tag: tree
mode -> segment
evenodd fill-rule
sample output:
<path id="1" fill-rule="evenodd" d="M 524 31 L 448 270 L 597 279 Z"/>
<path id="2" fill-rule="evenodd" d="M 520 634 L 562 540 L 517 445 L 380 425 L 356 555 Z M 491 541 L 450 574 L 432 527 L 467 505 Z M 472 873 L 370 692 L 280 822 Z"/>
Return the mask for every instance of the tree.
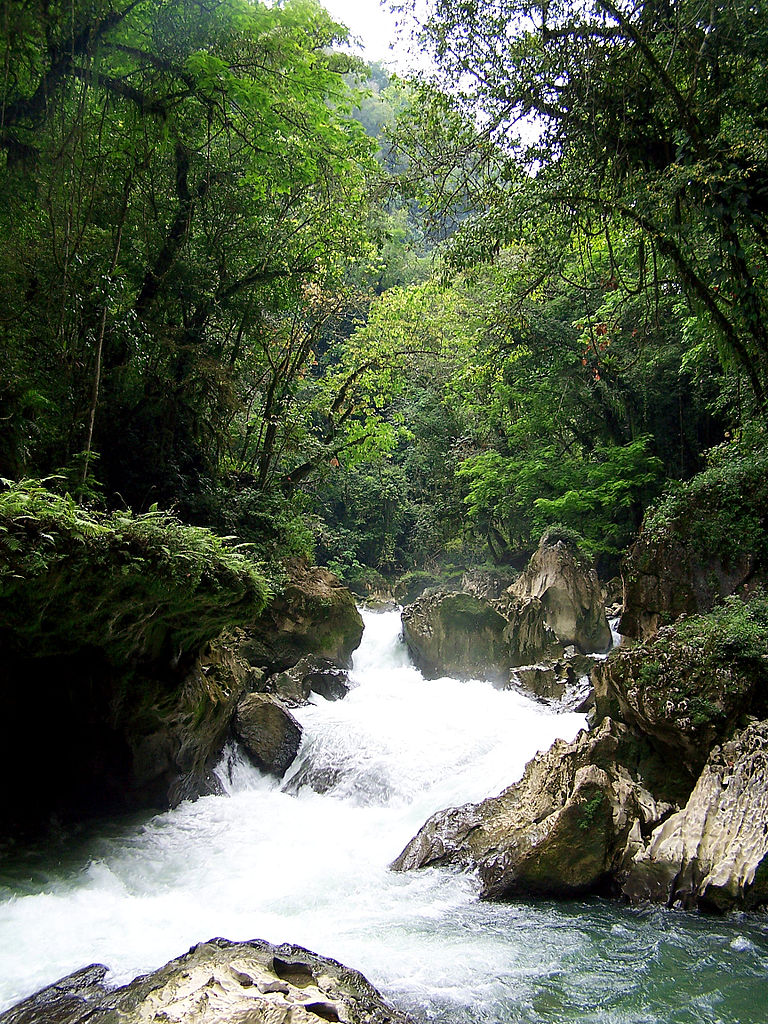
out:
<path id="1" fill-rule="evenodd" d="M 702 350 L 715 343 L 724 361 L 741 367 L 763 412 L 768 388 L 768 298 L 766 294 L 765 252 L 768 241 L 768 166 L 763 143 L 767 94 L 763 69 L 768 51 L 768 21 L 764 4 L 658 0 L 593 0 L 585 5 L 566 0 L 470 0 L 430 0 L 423 31 L 458 102 L 470 112 L 479 133 L 494 139 L 528 174 L 511 169 L 499 175 L 486 216 L 472 226 L 474 245 L 465 246 L 463 256 L 492 249 L 521 234 L 520 224 L 559 218 L 571 236 L 636 232 L 640 275 L 634 285 L 647 292 L 678 288 L 689 306 L 689 345 Z M 538 136 L 533 144 L 514 138 L 521 132 Z"/>
<path id="2" fill-rule="evenodd" d="M 107 487 L 133 504 L 178 500 L 229 465 L 242 449 L 242 410 L 259 408 L 268 424 L 254 462 L 260 484 L 272 478 L 275 421 L 289 413 L 286 397 L 312 359 L 316 290 L 331 295 L 342 283 L 348 261 L 367 249 L 365 230 L 369 176 L 376 172 L 372 144 L 351 114 L 357 97 L 348 80 L 357 65 L 332 47 L 345 33 L 314 0 L 290 0 L 277 6 L 236 0 L 108 0 L 6 6 L 1 40 L 5 71 L 0 108 L 2 309 L 0 331 L 17 379 L 0 383 L 8 440 L 2 461 L 6 472 L 49 471 L 84 453 L 86 469 L 94 446 Z"/>

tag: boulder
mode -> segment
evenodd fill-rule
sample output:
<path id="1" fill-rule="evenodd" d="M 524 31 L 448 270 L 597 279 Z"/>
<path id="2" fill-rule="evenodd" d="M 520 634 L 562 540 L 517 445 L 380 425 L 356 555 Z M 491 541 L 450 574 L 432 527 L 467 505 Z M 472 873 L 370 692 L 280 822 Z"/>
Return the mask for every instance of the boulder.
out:
<path id="1" fill-rule="evenodd" d="M 427 591 L 413 604 L 404 609 L 402 615 L 404 639 L 415 662 L 428 679 L 446 675 L 462 678 L 485 678 L 505 682 L 508 678 L 510 658 L 506 634 L 508 621 L 501 612 L 486 600 L 469 594 L 438 591 Z"/>
<path id="2" fill-rule="evenodd" d="M 267 666 L 274 672 L 289 668 L 306 656 L 313 655 L 329 659 L 338 666 L 350 667 L 353 653 L 359 646 L 363 631 L 363 623 L 352 594 L 332 572 L 319 567 L 294 566 L 288 583 L 257 621 L 251 633 L 252 647 L 250 657 L 253 663 Z"/>
<path id="3" fill-rule="evenodd" d="M 597 665 L 593 673 L 598 718 L 605 714 L 617 716 L 654 742 L 676 766 L 682 765 L 690 774 L 692 785 L 701 770 L 711 748 L 733 733 L 746 713 L 763 714 L 768 696 L 768 665 L 762 656 L 750 656 L 737 642 L 729 651 L 726 629 L 718 630 L 705 619 L 692 619 L 676 627 L 665 627 L 649 640 L 630 648 L 620 648 L 606 661 Z"/>
<path id="4" fill-rule="evenodd" d="M 347 1024 L 408 1024 L 408 1018 L 385 1003 L 378 991 L 358 972 L 292 944 L 274 946 L 262 940 L 235 943 L 218 937 L 198 945 L 160 969 L 117 989 L 107 989 L 102 982 L 107 969 L 97 964 L 64 978 L 0 1015 L 0 1024 L 94 1024 L 154 1024 L 159 1021 L 169 1024 L 318 1024 L 318 1020 L 343 1021 Z"/>
<path id="5" fill-rule="evenodd" d="M 768 903 L 768 751 L 768 720 L 751 724 L 732 739 L 713 750 L 685 807 L 667 819 L 654 832 L 648 845 L 637 853 L 623 887 L 624 895 L 633 900 L 650 900 L 667 904 L 680 903 L 685 907 L 726 911 L 738 906 L 756 907 Z"/>
<path id="6" fill-rule="evenodd" d="M 641 779 L 616 761 L 627 732 L 626 727 L 607 719 L 593 733 L 582 733 L 570 744 L 558 740 L 548 752 L 538 755 L 528 764 L 522 780 L 502 792 L 499 796 L 433 815 L 391 866 L 398 871 L 433 865 L 453 864 L 478 871 L 484 897 L 497 898 L 537 895 L 571 895 L 605 890 L 638 847 L 638 837 L 672 809 L 656 801 L 643 785 Z"/>
<path id="7" fill-rule="evenodd" d="M 301 727 L 294 717 L 271 695 L 252 693 L 245 697 L 237 706 L 233 727 L 235 735 L 256 767 L 281 778 L 296 756 L 300 745 L 302 733 Z"/>
<path id="8" fill-rule="evenodd" d="M 329 659 L 308 656 L 302 659 L 293 667 L 268 679 L 266 685 L 266 692 L 273 693 L 289 706 L 300 706 L 307 703 L 310 693 L 314 692 L 329 700 L 337 700 L 346 696 L 349 691 L 348 673 Z"/>
<path id="9" fill-rule="evenodd" d="M 601 589 L 595 571 L 574 544 L 559 540 L 550 543 L 545 535 L 525 570 L 509 590 L 509 594 L 522 601 L 540 600 L 546 625 L 563 645 L 573 644 L 583 653 L 604 652 L 610 648 L 612 640 Z"/>

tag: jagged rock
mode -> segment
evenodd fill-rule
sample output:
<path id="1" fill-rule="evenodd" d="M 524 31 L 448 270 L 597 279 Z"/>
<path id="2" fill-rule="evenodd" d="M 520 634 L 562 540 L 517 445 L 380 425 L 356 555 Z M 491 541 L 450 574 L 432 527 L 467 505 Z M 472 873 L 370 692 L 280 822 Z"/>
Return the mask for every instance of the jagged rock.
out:
<path id="1" fill-rule="evenodd" d="M 759 906 L 768 901 L 768 722 L 752 723 L 730 741 L 713 750 L 685 807 L 670 817 L 654 831 L 650 843 L 636 855 L 623 888 L 624 894 L 633 900 L 647 900 L 707 909 L 727 910 L 737 906 Z"/>
<path id="2" fill-rule="evenodd" d="M 279 777 L 283 775 L 293 761 L 300 746 L 302 731 L 298 721 L 271 695 L 252 693 L 245 697 L 237 706 L 233 727 L 236 736 L 255 765 L 262 770 Z"/>
<path id="3" fill-rule="evenodd" d="M 547 624 L 544 606 L 538 598 L 518 598 L 510 600 L 508 596 L 505 601 L 498 603 L 509 622 L 503 634 L 508 646 L 508 661 L 511 666 L 519 666 L 529 664 L 540 659 L 556 659 L 562 656 L 563 649 L 557 637 Z"/>
<path id="4" fill-rule="evenodd" d="M 495 601 L 486 595 L 496 590 L 501 580 L 467 580 L 468 591 L 429 590 L 402 612 L 404 636 L 415 662 L 428 677 L 447 675 L 484 678 L 504 682 L 508 680 L 510 668 L 562 657 L 564 645 L 575 644 L 582 653 L 607 650 L 612 642 L 596 574 L 582 562 L 575 548 L 560 541 L 549 543 L 545 539 L 518 580 Z"/>
<path id="5" fill-rule="evenodd" d="M 218 938 L 200 944 L 158 970 L 111 991 L 102 984 L 106 969 L 96 964 L 59 981 L 0 1015 L 0 1024 L 154 1024 L 158 1021 L 170 1024 L 286 1024 L 316 1024 L 320 1021 L 343 1021 L 347 1024 L 408 1024 L 408 1018 L 386 1004 L 374 987 L 358 972 L 293 944 L 274 946 L 262 940 L 236 943 Z"/>
<path id="6" fill-rule="evenodd" d="M 523 601 L 537 599 L 542 603 L 546 624 L 562 645 L 575 644 L 582 653 L 603 652 L 611 647 L 611 632 L 607 621 L 601 589 L 594 569 L 583 560 L 575 546 L 562 541 L 548 542 L 545 535 L 525 570 L 509 590 L 510 594 Z"/>
<path id="7" fill-rule="evenodd" d="M 291 668 L 267 679 L 266 692 L 273 693 L 289 706 L 300 706 L 307 703 L 310 693 L 314 692 L 330 700 L 342 699 L 349 691 L 348 675 L 346 671 L 340 668 L 328 659 L 310 656 L 304 658 Z"/>
<path id="8" fill-rule="evenodd" d="M 468 594 L 427 591 L 413 604 L 404 609 L 402 615 L 404 638 L 414 660 L 425 676 L 432 678 L 447 675 L 466 678 L 483 678 L 507 681 L 510 666 L 509 651 L 506 635 L 508 621 L 490 602 Z"/>
<path id="9" fill-rule="evenodd" d="M 441 864 L 454 864 L 478 870 L 484 896 L 492 898 L 532 895 L 568 895 L 601 890 L 639 847 L 637 837 L 672 808 L 656 801 L 633 773 L 616 761 L 619 748 L 626 738 L 626 726 L 606 720 L 592 733 L 582 733 L 570 744 L 558 740 L 550 750 L 529 762 L 522 780 L 496 797 L 433 815 L 392 865 L 396 871 Z"/>
<path id="10" fill-rule="evenodd" d="M 558 674 L 555 667 L 542 665 L 530 665 L 513 668 L 511 674 L 511 681 L 522 689 L 536 696 L 549 700 L 558 700 L 562 698 L 568 684 L 568 678 L 563 674 Z"/>
<path id="11" fill-rule="evenodd" d="M 517 577 L 517 573 L 504 573 L 481 570 L 473 570 L 464 573 L 461 578 L 461 591 L 479 598 L 489 600 L 495 600 L 501 597 L 504 591 L 510 587 Z"/>

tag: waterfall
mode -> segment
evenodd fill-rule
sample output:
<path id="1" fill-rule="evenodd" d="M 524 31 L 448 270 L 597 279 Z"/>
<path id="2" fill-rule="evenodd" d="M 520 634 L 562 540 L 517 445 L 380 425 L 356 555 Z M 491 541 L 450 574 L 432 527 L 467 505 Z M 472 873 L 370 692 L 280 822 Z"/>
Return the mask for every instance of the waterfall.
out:
<path id="1" fill-rule="evenodd" d="M 669 951 L 657 938 L 661 910 L 643 914 L 595 901 L 586 904 L 492 905 L 479 902 L 474 876 L 447 869 L 395 874 L 387 866 L 433 811 L 493 794 L 520 778 L 527 760 L 559 736 L 570 740 L 585 723 L 582 714 L 558 713 L 515 692 L 499 690 L 483 681 L 425 680 L 411 664 L 400 636 L 397 612 L 367 613 L 363 643 L 355 658 L 348 697 L 332 703 L 319 696 L 296 712 L 304 731 L 300 752 L 283 780 L 269 779 L 251 766 L 236 747 L 228 748 L 217 770 L 225 791 L 146 819 L 106 823 L 62 840 L 61 849 L 46 861 L 30 854 L 0 876 L 0 1009 L 70 971 L 97 960 L 111 966 L 110 981 L 119 984 L 163 964 L 198 941 L 218 935 L 237 940 L 253 938 L 296 942 L 361 970 L 391 998 L 421 1021 L 683 1021 L 675 1016 L 588 1016 L 609 997 L 620 1006 L 624 997 L 634 1006 L 639 985 Z M 687 925 L 682 930 L 692 973 L 702 969 L 701 943 L 726 941 L 751 972 L 762 955 L 759 935 Z M 697 1020 L 729 1020 L 700 1011 Z"/>

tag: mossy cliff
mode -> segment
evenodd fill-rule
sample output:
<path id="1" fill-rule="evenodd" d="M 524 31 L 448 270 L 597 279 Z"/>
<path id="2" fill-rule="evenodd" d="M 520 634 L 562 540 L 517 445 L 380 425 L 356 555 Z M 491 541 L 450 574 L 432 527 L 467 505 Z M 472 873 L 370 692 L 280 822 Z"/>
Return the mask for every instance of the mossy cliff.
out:
<path id="1" fill-rule="evenodd" d="M 743 443 L 724 446 L 711 452 L 707 469 L 686 483 L 676 485 L 647 514 L 637 540 L 625 560 L 622 571 L 624 583 L 624 610 L 620 624 L 622 634 L 635 638 L 647 637 L 682 614 L 708 613 L 729 594 L 749 592 L 758 582 L 768 582 L 765 569 L 768 562 L 768 453 L 761 447 Z"/>
<path id="2" fill-rule="evenodd" d="M 54 813 L 74 817 L 146 806 L 164 807 L 217 785 L 209 771 L 227 738 L 238 701 L 258 684 L 266 671 L 299 661 L 307 644 L 325 638 L 324 648 L 345 661 L 359 641 L 362 627 L 350 594 L 320 571 L 303 570 L 290 579 L 271 578 L 265 567 L 208 530 L 190 527 L 157 510 L 144 515 L 94 513 L 32 481 L 0 492 L 0 654 L 3 710 L 0 749 L 6 779 L 0 811 L 0 830 L 19 820 L 39 821 Z M 280 645 L 280 657 L 271 657 L 267 648 Z"/>

